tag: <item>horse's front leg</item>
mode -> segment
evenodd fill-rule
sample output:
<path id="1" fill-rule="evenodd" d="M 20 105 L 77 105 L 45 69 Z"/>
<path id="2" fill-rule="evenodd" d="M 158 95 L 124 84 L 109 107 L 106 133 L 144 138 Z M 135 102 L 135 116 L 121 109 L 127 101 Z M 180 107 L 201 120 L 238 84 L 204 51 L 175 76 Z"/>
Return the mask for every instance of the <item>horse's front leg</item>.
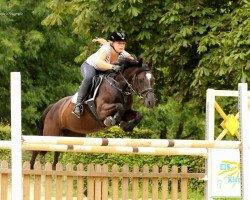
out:
<path id="1" fill-rule="evenodd" d="M 127 110 L 124 114 L 124 115 L 120 124 L 121 129 L 125 131 L 126 132 L 132 131 L 136 125 L 138 125 L 141 120 L 143 117 L 142 113 L 138 112 L 139 111 L 135 111 L 131 109 L 129 110 Z"/>
<path id="2" fill-rule="evenodd" d="M 124 106 L 120 103 L 115 103 L 109 104 L 105 103 L 107 104 L 103 104 L 100 110 L 99 115 L 100 119 L 104 119 L 104 123 L 106 126 L 110 126 L 117 125 L 119 124 L 125 111 Z"/>

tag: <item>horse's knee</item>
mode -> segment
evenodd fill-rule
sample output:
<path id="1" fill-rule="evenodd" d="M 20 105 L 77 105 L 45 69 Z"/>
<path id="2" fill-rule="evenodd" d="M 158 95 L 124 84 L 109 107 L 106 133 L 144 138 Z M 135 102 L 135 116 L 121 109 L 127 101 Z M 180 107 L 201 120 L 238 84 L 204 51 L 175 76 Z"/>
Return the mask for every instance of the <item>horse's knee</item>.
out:
<path id="1" fill-rule="evenodd" d="M 120 103 L 119 102 L 116 106 L 116 112 L 114 116 L 115 120 L 119 122 L 120 121 L 122 117 L 125 112 L 125 110 L 124 106 Z"/>
<path id="2" fill-rule="evenodd" d="M 127 132 L 131 132 L 134 128 L 135 127 L 134 123 L 122 121 L 120 124 L 120 128 L 124 131 Z"/>
<path id="3" fill-rule="evenodd" d="M 139 112 L 133 112 L 134 116 L 133 114 L 134 118 L 132 120 L 128 121 L 124 120 L 126 121 L 121 121 L 120 125 L 121 129 L 125 131 L 126 132 L 131 132 L 134 128 L 135 126 L 139 124 L 139 123 L 142 119 L 143 118 L 143 114 Z M 132 116 L 128 117 L 129 118 Z"/>
<path id="4" fill-rule="evenodd" d="M 124 108 L 123 104 L 119 103 L 116 104 L 116 109 L 120 111 L 123 111 L 124 109 Z"/>

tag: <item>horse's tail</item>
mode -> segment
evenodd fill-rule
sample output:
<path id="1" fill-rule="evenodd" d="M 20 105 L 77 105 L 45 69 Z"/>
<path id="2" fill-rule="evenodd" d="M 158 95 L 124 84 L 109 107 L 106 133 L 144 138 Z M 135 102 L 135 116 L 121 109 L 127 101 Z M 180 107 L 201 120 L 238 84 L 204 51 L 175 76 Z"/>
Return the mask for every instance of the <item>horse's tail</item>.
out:
<path id="1" fill-rule="evenodd" d="M 54 104 L 52 104 L 48 106 L 44 111 L 38 123 L 37 127 L 38 127 L 37 131 L 37 135 L 42 136 L 43 134 L 44 125 L 44 121 L 48 112 L 49 112 Z"/>
<path id="2" fill-rule="evenodd" d="M 52 104 L 48 106 L 44 111 L 40 119 L 37 124 L 37 135 L 41 136 L 43 135 L 44 123 L 45 118 L 47 114 L 51 109 L 53 105 L 54 104 Z M 34 166 L 36 158 L 39 153 L 43 156 L 46 154 L 46 151 L 38 151 L 34 150 L 36 151 L 32 151 L 32 156 L 30 162 L 30 169 L 34 169 Z"/>

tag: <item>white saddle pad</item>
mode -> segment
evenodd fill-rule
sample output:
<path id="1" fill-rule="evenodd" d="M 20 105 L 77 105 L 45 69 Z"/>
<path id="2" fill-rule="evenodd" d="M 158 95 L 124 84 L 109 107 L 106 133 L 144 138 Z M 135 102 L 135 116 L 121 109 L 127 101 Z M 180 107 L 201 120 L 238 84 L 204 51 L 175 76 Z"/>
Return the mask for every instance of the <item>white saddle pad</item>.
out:
<path id="1" fill-rule="evenodd" d="M 72 103 L 76 104 L 78 95 L 78 92 L 77 92 L 72 96 L 71 101 Z"/>

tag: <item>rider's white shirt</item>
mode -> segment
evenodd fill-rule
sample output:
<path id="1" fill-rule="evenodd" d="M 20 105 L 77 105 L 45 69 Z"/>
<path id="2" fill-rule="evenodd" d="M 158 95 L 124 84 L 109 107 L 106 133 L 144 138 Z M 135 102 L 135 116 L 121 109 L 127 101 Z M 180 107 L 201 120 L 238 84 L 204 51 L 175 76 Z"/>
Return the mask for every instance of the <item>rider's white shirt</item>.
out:
<path id="1" fill-rule="evenodd" d="M 110 60 L 111 48 L 112 48 L 109 44 L 106 44 L 102 45 L 100 49 L 95 53 L 88 57 L 86 61 L 89 65 L 91 65 L 97 69 L 101 70 L 97 67 L 95 60 L 96 61 L 97 58 L 100 52 L 105 51 L 107 54 L 107 58 L 106 56 L 105 62 L 109 63 L 110 65 Z M 124 50 L 123 50 L 119 56 L 118 59 L 122 57 L 125 57 L 129 56 L 129 53 Z"/>

